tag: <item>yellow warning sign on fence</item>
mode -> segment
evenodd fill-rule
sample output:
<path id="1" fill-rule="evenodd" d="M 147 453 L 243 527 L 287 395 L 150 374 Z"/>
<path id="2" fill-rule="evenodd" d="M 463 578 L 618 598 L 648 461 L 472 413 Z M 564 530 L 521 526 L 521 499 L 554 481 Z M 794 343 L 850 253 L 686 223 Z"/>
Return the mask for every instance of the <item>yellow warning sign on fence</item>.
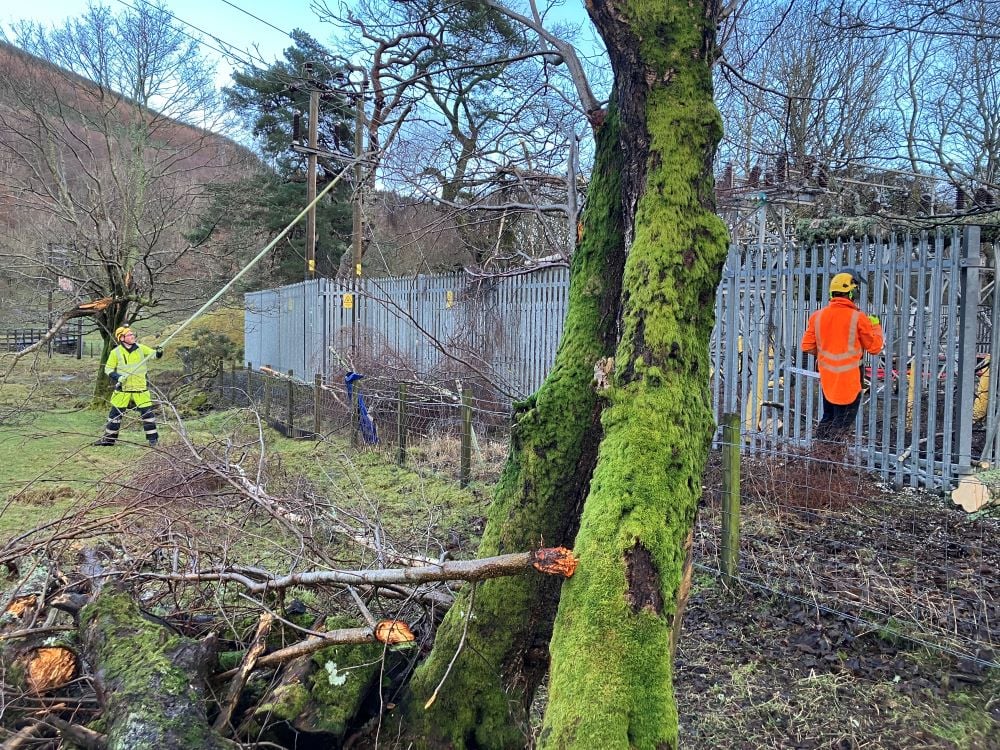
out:
<path id="1" fill-rule="evenodd" d="M 353 308 L 353 293 L 345 293 L 343 296 L 343 304 L 342 302 L 343 309 L 349 309 Z"/>
<path id="2" fill-rule="evenodd" d="M 454 294 L 453 290 L 446 290 L 446 308 L 451 309 L 454 305 Z"/>

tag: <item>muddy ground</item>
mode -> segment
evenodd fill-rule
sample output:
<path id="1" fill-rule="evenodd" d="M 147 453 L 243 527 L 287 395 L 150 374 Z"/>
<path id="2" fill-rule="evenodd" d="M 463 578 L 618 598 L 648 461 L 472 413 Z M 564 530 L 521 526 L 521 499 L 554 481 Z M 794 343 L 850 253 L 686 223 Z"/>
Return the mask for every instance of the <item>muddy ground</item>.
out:
<path id="1" fill-rule="evenodd" d="M 839 469 L 800 465 L 744 466 L 740 571 L 743 581 L 727 588 L 712 570 L 719 567 L 719 476 L 710 472 L 696 538 L 696 582 L 687 610 L 676 662 L 676 689 L 684 748 L 868 748 L 967 748 L 972 750 L 1000 748 L 1000 591 L 1000 513 L 992 511 L 970 516 L 941 495 L 889 488 L 857 472 L 846 478 Z"/>

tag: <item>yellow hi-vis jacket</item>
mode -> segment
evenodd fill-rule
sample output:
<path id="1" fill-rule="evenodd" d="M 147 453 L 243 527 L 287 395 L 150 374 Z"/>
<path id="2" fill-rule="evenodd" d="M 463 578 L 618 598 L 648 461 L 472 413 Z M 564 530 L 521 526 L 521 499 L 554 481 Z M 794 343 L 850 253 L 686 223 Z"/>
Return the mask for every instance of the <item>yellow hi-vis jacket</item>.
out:
<path id="1" fill-rule="evenodd" d="M 120 408 L 126 408 L 134 399 L 135 405 L 142 407 L 152 402 L 148 392 L 147 375 L 148 369 L 146 363 L 148 359 L 159 355 L 153 348 L 140 344 L 135 344 L 131 350 L 120 344 L 112 349 L 105 364 L 105 373 L 110 376 L 113 372 L 117 372 L 121 389 L 112 394 L 111 403 Z"/>
<path id="2" fill-rule="evenodd" d="M 883 333 L 880 325 L 869 320 L 849 298 L 836 297 L 825 307 L 812 314 L 801 340 L 801 351 L 816 354 L 821 386 L 825 398 L 833 404 L 844 405 L 852 403 L 861 391 L 860 361 L 865 350 L 872 354 L 880 353 L 884 345 Z"/>

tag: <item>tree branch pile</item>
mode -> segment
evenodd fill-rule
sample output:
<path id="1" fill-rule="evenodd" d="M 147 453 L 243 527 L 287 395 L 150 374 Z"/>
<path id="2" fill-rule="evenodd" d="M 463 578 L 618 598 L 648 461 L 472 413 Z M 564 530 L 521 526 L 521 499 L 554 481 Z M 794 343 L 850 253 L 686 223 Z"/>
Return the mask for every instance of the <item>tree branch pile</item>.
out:
<path id="1" fill-rule="evenodd" d="M 450 582 L 534 574 L 572 575 L 576 561 L 567 549 L 540 549 L 469 561 L 397 555 L 413 566 L 337 568 L 318 558 L 317 535 L 328 553 L 340 543 L 371 559 L 372 543 L 367 534 L 343 521 L 328 524 L 329 510 L 316 501 L 273 496 L 233 462 L 211 458 L 215 452 L 201 449 L 201 462 L 176 453 L 159 456 L 148 480 L 109 490 L 102 496 L 104 524 L 85 523 L 95 509 L 93 505 L 26 535 L 0 552 L 7 575 L 0 583 L 0 670 L 3 696 L 0 705 L 0 748 L 57 748 L 61 742 L 101 749 L 148 747 L 227 748 L 262 738 L 283 746 L 305 733 L 333 746 L 392 708 L 391 690 L 406 679 L 452 596 L 440 587 Z M 310 565 L 280 573 L 255 564 L 238 563 L 237 537 L 276 528 L 300 546 Z M 221 538 L 209 521 L 220 506 L 228 519 L 243 518 L 233 538 Z"/>

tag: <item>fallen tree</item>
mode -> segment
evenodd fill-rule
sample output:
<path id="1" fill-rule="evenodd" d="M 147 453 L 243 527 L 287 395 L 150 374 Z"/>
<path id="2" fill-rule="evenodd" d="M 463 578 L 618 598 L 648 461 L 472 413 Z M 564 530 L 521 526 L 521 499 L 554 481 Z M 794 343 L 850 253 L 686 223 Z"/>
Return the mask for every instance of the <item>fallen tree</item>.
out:
<path id="1" fill-rule="evenodd" d="M 389 650 L 412 644 L 416 638 L 406 623 L 397 619 L 377 620 L 353 586 L 378 587 L 403 582 L 414 584 L 460 580 L 473 581 L 539 572 L 564 576 L 572 575 L 576 561 L 566 549 L 544 549 L 490 558 L 392 570 L 318 571 L 294 576 L 263 576 L 261 571 L 216 571 L 182 574 L 153 573 L 118 570 L 93 564 L 94 554 L 81 556 L 91 564 L 64 575 L 57 561 L 29 560 L 0 599 L 0 651 L 5 709 L 0 722 L 10 733 L 2 746 L 4 750 L 59 737 L 83 747 L 112 750 L 155 747 L 224 749 L 239 747 L 239 738 L 258 735 L 277 723 L 340 740 L 355 724 Z M 358 610 L 354 616 L 321 617 L 309 628 L 298 624 L 294 605 L 260 615 L 253 636 L 246 641 L 218 636 L 225 620 L 212 620 L 207 634 L 191 638 L 191 618 L 165 617 L 142 610 L 139 604 L 150 584 L 213 585 L 222 588 L 234 582 L 253 593 L 273 598 L 288 588 L 348 587 Z M 271 685 L 261 695 L 260 684 Z M 248 688 L 253 674 L 259 679 Z"/>

